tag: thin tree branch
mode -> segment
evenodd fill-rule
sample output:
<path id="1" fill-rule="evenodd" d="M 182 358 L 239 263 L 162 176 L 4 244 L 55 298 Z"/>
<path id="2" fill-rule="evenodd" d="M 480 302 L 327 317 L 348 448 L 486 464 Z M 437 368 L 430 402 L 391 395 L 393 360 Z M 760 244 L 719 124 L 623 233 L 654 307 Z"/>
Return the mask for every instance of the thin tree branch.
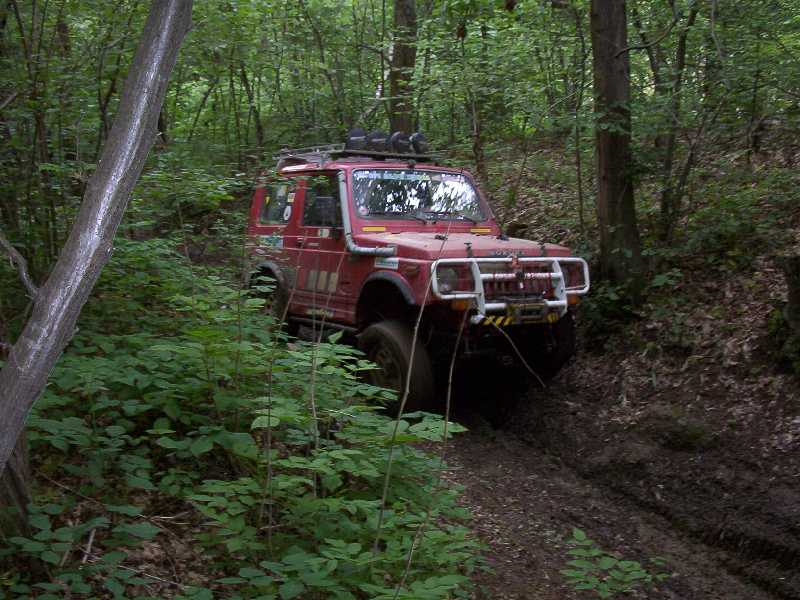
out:
<path id="1" fill-rule="evenodd" d="M 5 108 L 17 98 L 18 94 L 19 93 L 15 91 L 7 97 L 1 102 L 0 103 L 0 111 L 4 110 Z"/>
<path id="2" fill-rule="evenodd" d="M 667 37 L 678 22 L 679 20 L 679 15 L 676 15 L 667 28 L 662 34 L 653 40 L 646 44 L 629 46 L 618 51 L 614 56 L 615 59 L 624 53 L 634 50 L 638 50 L 647 49 L 657 45 Z"/>
<path id="3" fill-rule="evenodd" d="M 4 235 L 0 231 L 0 246 L 9 256 L 11 261 L 14 263 L 19 276 L 28 293 L 31 300 L 35 301 L 38 295 L 39 291 L 29 274 L 28 269 L 27 262 L 18 250 L 6 239 Z"/>

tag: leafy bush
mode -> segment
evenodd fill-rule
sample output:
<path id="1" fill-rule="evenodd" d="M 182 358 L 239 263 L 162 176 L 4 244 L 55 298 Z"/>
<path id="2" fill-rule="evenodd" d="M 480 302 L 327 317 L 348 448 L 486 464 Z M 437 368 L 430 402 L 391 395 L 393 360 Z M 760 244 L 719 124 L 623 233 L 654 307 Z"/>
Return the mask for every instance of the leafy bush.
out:
<path id="1" fill-rule="evenodd" d="M 637 561 L 622 560 L 599 548 L 582 530 L 575 528 L 568 543 L 575 547 L 567 552 L 575 558 L 566 563 L 570 568 L 561 571 L 575 590 L 586 590 L 594 592 L 599 598 L 609 598 L 621 593 L 626 593 L 641 587 L 647 588 L 658 582 L 665 580 L 670 575 L 663 573 L 653 574 L 649 572 Z M 663 567 L 664 560 L 655 558 L 650 561 L 655 567 Z"/>
<path id="2" fill-rule="evenodd" d="M 779 217 L 784 208 L 791 205 L 796 182 L 786 172 L 763 173 L 755 182 L 750 172 L 742 170 L 710 179 L 706 187 L 699 190 L 698 194 L 708 199 L 708 203 L 695 210 L 689 217 L 686 230 L 686 251 L 703 257 L 713 263 L 727 263 L 734 267 L 748 266 L 754 257 L 764 253 L 764 249 L 781 242 L 781 228 L 778 223 Z"/>
<path id="3" fill-rule="evenodd" d="M 156 154 L 156 164 L 143 174 L 134 192 L 126 219 L 135 229 L 150 228 L 159 230 L 172 228 L 183 223 L 194 222 L 203 225 L 210 215 L 211 220 L 245 188 L 238 177 L 223 177 L 219 174 L 198 166 L 195 160 L 181 152 Z"/>
<path id="4" fill-rule="evenodd" d="M 371 366 L 355 349 L 330 343 L 287 343 L 272 319 L 259 313 L 264 301 L 231 287 L 221 276 L 192 269 L 164 240 L 121 241 L 81 320 L 80 329 L 55 371 L 29 422 L 29 441 L 41 477 L 60 482 L 58 488 L 45 488 L 31 510 L 31 534 L 13 539 L 2 552 L 5 561 L 27 561 L 31 568 L 11 570 L 0 585 L 12 594 L 99 593 L 102 586 L 115 597 L 142 597 L 153 580 L 124 562 L 143 543 L 155 543 L 171 529 L 152 515 L 168 510 L 188 514 L 195 550 L 211 560 L 200 587 L 183 587 L 183 597 L 300 598 L 449 598 L 468 586 L 468 574 L 478 566 L 476 544 L 463 524 L 468 515 L 456 503 L 456 493 L 438 486 L 438 460 L 415 447 L 418 442 L 442 440 L 445 424 L 440 416 L 423 413 L 407 414 L 393 436 L 394 422 L 382 414 L 380 403 L 394 398 L 394 393 L 363 383 L 358 374 Z M 393 476 L 385 501 L 381 494 L 390 454 Z M 450 423 L 450 433 L 463 429 Z"/>

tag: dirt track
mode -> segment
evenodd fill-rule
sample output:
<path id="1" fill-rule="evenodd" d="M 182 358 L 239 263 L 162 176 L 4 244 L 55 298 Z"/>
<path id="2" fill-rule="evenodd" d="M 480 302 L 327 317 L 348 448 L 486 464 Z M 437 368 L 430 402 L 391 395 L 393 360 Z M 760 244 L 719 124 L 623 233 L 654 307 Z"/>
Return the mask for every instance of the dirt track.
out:
<path id="1" fill-rule="evenodd" d="M 560 571 L 568 567 L 567 542 L 573 527 L 581 528 L 605 550 L 624 559 L 640 561 L 645 567 L 649 558 L 664 557 L 667 566 L 660 571 L 673 574 L 665 583 L 627 596 L 644 598 L 754 600 L 776 598 L 800 598 L 800 565 L 794 550 L 797 538 L 798 495 L 791 495 L 800 482 L 796 479 L 767 497 L 769 473 L 752 471 L 736 452 L 726 452 L 724 447 L 676 450 L 645 443 L 635 430 L 626 435 L 610 430 L 607 423 L 598 421 L 599 405 L 575 402 L 582 392 L 565 376 L 545 395 L 534 389 L 510 415 L 503 426 L 495 427 L 498 416 L 492 405 L 509 401 L 512 391 L 472 384 L 460 392 L 456 418 L 471 430 L 455 439 L 449 451 L 450 479 L 465 487 L 465 502 L 475 514 L 475 527 L 488 546 L 487 558 L 495 573 L 480 577 L 478 599 L 535 599 L 590 598 L 595 596 L 568 588 Z M 717 473 L 726 460 L 729 473 L 721 480 Z M 756 503 L 762 502 L 765 509 L 753 514 Z"/>

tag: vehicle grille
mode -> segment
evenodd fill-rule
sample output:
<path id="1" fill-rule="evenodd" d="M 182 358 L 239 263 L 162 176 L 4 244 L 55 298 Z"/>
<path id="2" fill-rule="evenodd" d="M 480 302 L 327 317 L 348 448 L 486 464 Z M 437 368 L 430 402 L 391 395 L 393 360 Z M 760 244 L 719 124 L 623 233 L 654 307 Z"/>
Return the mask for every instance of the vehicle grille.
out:
<path id="1" fill-rule="evenodd" d="M 554 299 L 554 281 L 548 278 L 542 279 L 526 279 L 517 279 L 495 280 L 484 280 L 483 284 L 486 301 L 490 302 L 505 298 L 541 297 L 547 299 Z M 524 268 L 524 273 L 550 273 L 549 267 L 532 265 Z M 506 270 L 493 269 L 489 272 L 498 273 L 514 273 L 510 268 Z"/>

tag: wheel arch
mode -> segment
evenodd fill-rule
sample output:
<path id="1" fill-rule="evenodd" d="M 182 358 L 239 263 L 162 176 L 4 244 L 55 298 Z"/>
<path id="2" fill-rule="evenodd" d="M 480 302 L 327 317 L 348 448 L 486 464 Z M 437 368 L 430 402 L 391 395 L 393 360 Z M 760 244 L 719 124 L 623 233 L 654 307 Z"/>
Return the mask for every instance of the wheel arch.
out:
<path id="1" fill-rule="evenodd" d="M 379 320 L 394 319 L 403 319 L 415 305 L 414 295 L 408 283 L 398 274 L 390 272 L 378 271 L 370 275 L 363 283 L 359 295 L 356 310 L 356 319 L 360 328 Z"/>
<path id="2" fill-rule="evenodd" d="M 253 264 L 248 275 L 248 286 L 252 285 L 253 278 L 260 275 L 265 275 L 274 278 L 277 282 L 277 284 L 285 289 L 289 288 L 287 275 L 277 262 L 270 260 L 264 260 L 254 264 Z"/>

